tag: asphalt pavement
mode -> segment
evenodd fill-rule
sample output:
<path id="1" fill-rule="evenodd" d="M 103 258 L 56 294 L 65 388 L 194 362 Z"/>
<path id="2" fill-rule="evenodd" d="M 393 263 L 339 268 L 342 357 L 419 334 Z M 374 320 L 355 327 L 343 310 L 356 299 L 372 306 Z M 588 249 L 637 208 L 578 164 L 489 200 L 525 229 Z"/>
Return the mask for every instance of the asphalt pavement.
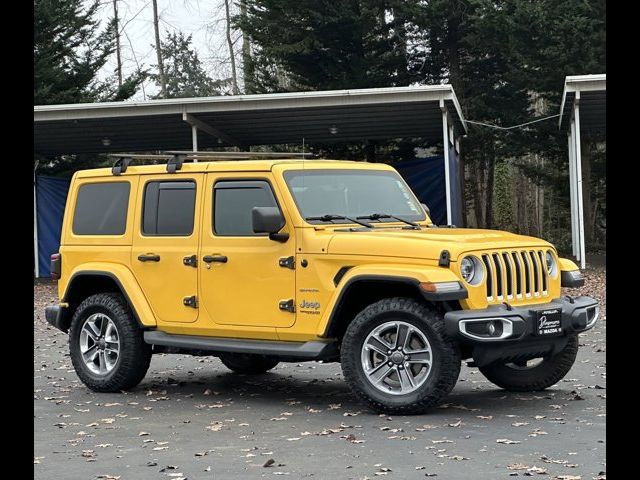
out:
<path id="1" fill-rule="evenodd" d="M 384 478 L 395 479 L 496 479 L 533 476 L 542 479 L 582 480 L 606 479 L 606 320 L 601 320 L 595 329 L 581 336 L 578 360 L 566 378 L 545 392 L 519 394 L 506 392 L 487 382 L 477 369 L 463 367 L 457 386 L 441 406 L 421 416 L 380 416 L 356 400 L 343 380 L 339 364 L 282 363 L 268 374 L 247 377 L 229 372 L 216 358 L 175 355 L 155 355 L 146 378 L 137 388 L 127 393 L 97 394 L 90 391 L 77 379 L 68 356 L 67 335 L 45 324 L 43 307 L 56 301 L 53 283 L 34 286 L 34 473 L 36 479 L 162 479 L 217 480 L 267 478 L 364 479 Z M 605 272 L 597 271 L 588 279 L 587 290 L 604 293 Z"/>

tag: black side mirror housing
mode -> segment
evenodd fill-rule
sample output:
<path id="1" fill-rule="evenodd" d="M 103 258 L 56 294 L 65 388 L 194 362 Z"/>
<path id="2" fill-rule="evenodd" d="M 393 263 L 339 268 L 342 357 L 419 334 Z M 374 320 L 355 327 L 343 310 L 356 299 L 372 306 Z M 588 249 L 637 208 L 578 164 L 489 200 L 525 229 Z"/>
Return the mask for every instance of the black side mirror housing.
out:
<path id="1" fill-rule="evenodd" d="M 254 207 L 252 210 L 252 226 L 254 233 L 268 233 L 271 240 L 284 241 L 288 238 L 288 234 L 281 234 L 277 233 L 285 226 L 285 220 L 280 211 L 277 207 Z"/>

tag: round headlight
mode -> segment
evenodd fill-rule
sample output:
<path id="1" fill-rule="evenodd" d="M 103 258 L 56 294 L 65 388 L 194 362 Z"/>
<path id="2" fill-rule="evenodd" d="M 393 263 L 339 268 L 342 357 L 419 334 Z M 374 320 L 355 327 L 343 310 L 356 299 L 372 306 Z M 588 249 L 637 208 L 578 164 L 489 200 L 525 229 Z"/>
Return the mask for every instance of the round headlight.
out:
<path id="1" fill-rule="evenodd" d="M 467 256 L 462 259 L 460 266 L 460 270 L 462 278 L 468 283 L 472 285 L 478 285 L 482 280 L 483 274 L 483 270 L 479 260 L 475 257 L 471 256 Z"/>
<path id="2" fill-rule="evenodd" d="M 555 277 L 557 272 L 557 264 L 554 256 L 551 251 L 547 251 L 546 256 L 546 264 L 548 275 L 551 277 Z"/>

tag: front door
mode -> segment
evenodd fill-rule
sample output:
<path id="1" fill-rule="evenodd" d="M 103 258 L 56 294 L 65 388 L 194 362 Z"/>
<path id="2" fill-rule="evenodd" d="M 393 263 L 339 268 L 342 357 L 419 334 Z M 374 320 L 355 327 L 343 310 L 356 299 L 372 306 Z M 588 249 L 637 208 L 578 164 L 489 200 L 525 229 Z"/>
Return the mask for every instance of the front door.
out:
<path id="1" fill-rule="evenodd" d="M 281 231 L 291 234 L 286 242 L 271 240 L 267 234 L 254 234 L 251 222 L 252 207 L 279 207 L 268 174 L 258 176 L 254 173 L 244 175 L 207 173 L 202 226 L 202 237 L 199 257 L 200 281 L 200 295 L 202 299 L 202 312 L 216 324 L 271 327 L 290 327 L 296 321 L 292 306 L 295 293 L 295 270 L 286 266 L 282 266 L 280 260 L 295 256 L 295 239 L 289 218 Z"/>
<path id="2" fill-rule="evenodd" d="M 142 176 L 139 185 L 131 262 L 134 274 L 159 322 L 195 322 L 198 317 L 197 285 L 198 279 L 197 263 L 198 241 L 200 232 L 199 219 L 204 174 L 177 173 L 172 175 Z"/>

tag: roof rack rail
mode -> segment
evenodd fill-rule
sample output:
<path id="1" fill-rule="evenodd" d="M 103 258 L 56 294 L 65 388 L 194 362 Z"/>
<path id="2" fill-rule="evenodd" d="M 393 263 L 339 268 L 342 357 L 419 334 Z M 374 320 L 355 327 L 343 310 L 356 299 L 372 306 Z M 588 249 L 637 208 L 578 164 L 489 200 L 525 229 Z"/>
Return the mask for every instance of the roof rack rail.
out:
<path id="1" fill-rule="evenodd" d="M 310 152 L 267 152 L 223 151 L 171 151 L 162 152 L 166 154 L 175 154 L 184 155 L 190 158 L 199 158 L 233 160 L 238 160 L 250 158 L 318 158 L 318 155 Z"/>
<path id="2" fill-rule="evenodd" d="M 126 172 L 128 166 L 132 160 L 167 160 L 167 172 L 174 173 L 182 168 L 183 163 L 188 160 L 197 161 L 215 161 L 244 160 L 258 158 L 288 158 L 315 159 L 319 158 L 317 154 L 306 152 L 245 152 L 223 151 L 214 152 L 206 151 L 166 151 L 161 153 L 155 154 L 117 153 L 107 155 L 117 159 L 112 168 L 112 174 L 116 176 Z"/>

